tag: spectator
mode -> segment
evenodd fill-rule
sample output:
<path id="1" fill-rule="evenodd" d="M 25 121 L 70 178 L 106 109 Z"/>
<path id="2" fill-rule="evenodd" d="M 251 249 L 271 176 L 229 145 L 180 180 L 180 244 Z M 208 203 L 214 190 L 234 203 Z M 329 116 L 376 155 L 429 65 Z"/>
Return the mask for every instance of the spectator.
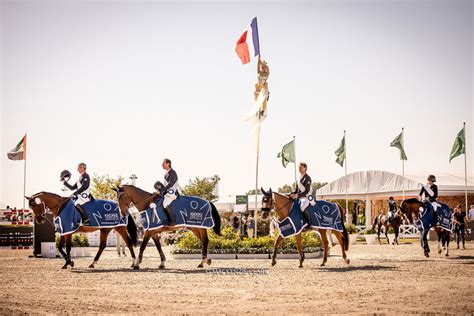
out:
<path id="1" fill-rule="evenodd" d="M 455 209 L 453 220 L 455 224 L 455 230 L 457 245 L 457 249 L 459 249 L 459 245 L 462 238 L 462 240 L 463 249 L 465 249 L 465 223 L 467 220 L 466 216 L 466 212 L 462 211 L 462 209 L 461 205 L 458 205 Z"/>
<path id="2" fill-rule="evenodd" d="M 240 221 L 238 217 L 239 216 L 234 216 L 232 222 L 232 226 L 235 231 L 239 231 L 238 230 L 240 226 Z"/>
<path id="3" fill-rule="evenodd" d="M 471 204 L 470 209 L 468 213 L 468 217 L 469 221 L 474 221 L 474 205 L 472 205 Z"/>
<path id="4" fill-rule="evenodd" d="M 252 216 L 250 215 L 249 214 L 247 221 L 247 233 L 249 238 L 252 238 L 254 235 L 254 220 Z"/>

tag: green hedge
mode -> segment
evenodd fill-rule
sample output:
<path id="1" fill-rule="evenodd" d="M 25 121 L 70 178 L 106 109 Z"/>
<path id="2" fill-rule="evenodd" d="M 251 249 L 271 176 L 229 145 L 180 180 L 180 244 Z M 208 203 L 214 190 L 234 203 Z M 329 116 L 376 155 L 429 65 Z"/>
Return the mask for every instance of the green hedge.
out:
<path id="1" fill-rule="evenodd" d="M 240 239 L 237 233 L 230 227 L 227 227 L 222 230 L 222 236 L 218 236 L 212 232 L 209 233 L 209 243 L 208 247 L 209 253 L 240 253 L 244 254 L 267 253 L 272 253 L 275 240 L 275 237 L 269 236 L 264 236 L 256 238 L 246 238 Z M 172 253 L 200 253 L 201 249 L 201 242 L 190 232 L 186 232 L 179 240 L 176 244 L 176 248 Z M 321 245 L 321 241 L 319 237 L 315 232 L 301 234 L 303 246 L 305 252 L 315 252 Z M 284 240 L 279 248 L 285 253 L 297 253 L 296 240 L 295 236 Z"/>
<path id="2" fill-rule="evenodd" d="M 82 234 L 74 234 L 72 238 L 72 247 L 89 247 L 89 243 L 88 238 L 86 234 L 80 233 Z M 56 244 L 56 248 L 58 248 L 60 238 L 59 234 L 56 234 L 56 240 L 55 238 Z"/>

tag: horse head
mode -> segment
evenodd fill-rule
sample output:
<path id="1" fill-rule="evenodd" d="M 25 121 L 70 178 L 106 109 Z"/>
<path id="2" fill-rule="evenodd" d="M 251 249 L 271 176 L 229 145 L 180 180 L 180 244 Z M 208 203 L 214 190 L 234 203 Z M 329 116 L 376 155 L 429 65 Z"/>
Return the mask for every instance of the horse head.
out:
<path id="1" fill-rule="evenodd" d="M 64 202 L 68 198 L 63 198 L 58 195 L 51 193 L 44 192 L 40 192 L 35 194 L 30 197 L 26 196 L 25 197 L 28 201 L 29 208 L 33 211 L 36 223 L 40 224 L 44 223 L 46 214 L 48 210 L 51 210 L 54 214 L 56 216 Z"/>
<path id="2" fill-rule="evenodd" d="M 264 219 L 268 218 L 270 212 L 273 208 L 273 195 L 271 187 L 268 192 L 265 191 L 262 186 L 261 191 L 263 195 L 262 200 L 262 205 L 261 209 L 262 213 L 262 218 Z"/>
<path id="3" fill-rule="evenodd" d="M 402 203 L 400 207 L 401 212 L 405 215 L 405 217 L 409 220 L 410 224 L 413 224 L 416 219 L 418 219 L 420 208 L 421 207 L 423 206 L 422 202 L 421 202 L 415 198 L 410 198 L 412 199 L 404 200 Z"/>

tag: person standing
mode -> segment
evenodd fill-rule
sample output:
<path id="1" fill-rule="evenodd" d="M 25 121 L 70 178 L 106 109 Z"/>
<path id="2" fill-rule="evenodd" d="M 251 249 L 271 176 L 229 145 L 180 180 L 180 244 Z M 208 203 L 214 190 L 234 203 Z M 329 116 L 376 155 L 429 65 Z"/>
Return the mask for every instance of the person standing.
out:
<path id="1" fill-rule="evenodd" d="M 465 223 L 467 220 L 466 216 L 466 212 L 462 211 L 462 209 L 461 205 L 457 205 L 453 216 L 453 220 L 455 224 L 455 229 L 457 245 L 457 249 L 461 248 L 460 247 L 460 242 L 462 238 L 462 241 L 463 249 L 465 249 Z"/>
<path id="2" fill-rule="evenodd" d="M 253 215 L 249 215 L 248 219 L 247 220 L 247 233 L 249 238 L 252 238 L 254 235 L 254 220 L 252 216 Z"/>

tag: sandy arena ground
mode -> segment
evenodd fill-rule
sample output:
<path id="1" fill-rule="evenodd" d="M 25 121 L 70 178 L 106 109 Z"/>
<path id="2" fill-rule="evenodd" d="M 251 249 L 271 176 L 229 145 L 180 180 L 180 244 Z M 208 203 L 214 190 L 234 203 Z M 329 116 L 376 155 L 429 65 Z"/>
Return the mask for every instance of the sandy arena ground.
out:
<path id="1" fill-rule="evenodd" d="M 277 265 L 271 269 L 269 260 L 214 260 L 211 266 L 205 269 L 197 269 L 198 260 L 173 260 L 169 257 L 166 270 L 158 270 L 159 260 L 154 247 L 148 247 L 140 271 L 129 270 L 130 258 L 117 258 L 114 250 L 105 251 L 96 269 L 88 269 L 91 258 L 75 259 L 75 269 L 61 270 L 62 260 L 27 258 L 31 251 L 0 249 L 0 314 L 89 313 L 176 313 L 185 314 L 208 313 L 218 314 L 263 313 L 292 313 L 305 314 L 338 313 L 364 314 L 371 313 L 400 314 L 427 313 L 474 314 L 473 283 L 474 263 L 474 243 L 467 243 L 467 250 L 456 250 L 452 247 L 449 259 L 434 253 L 436 245 L 432 243 L 432 256 L 428 259 L 423 256 L 419 243 L 396 246 L 382 245 L 373 246 L 359 245 L 351 246 L 349 254 L 351 261 L 350 265 L 345 265 L 339 255 L 338 245 L 334 249 L 326 267 L 320 267 L 321 259 L 306 260 L 304 269 L 298 269 L 297 260 L 279 260 Z M 233 273 L 228 273 L 230 268 L 237 268 Z"/>

